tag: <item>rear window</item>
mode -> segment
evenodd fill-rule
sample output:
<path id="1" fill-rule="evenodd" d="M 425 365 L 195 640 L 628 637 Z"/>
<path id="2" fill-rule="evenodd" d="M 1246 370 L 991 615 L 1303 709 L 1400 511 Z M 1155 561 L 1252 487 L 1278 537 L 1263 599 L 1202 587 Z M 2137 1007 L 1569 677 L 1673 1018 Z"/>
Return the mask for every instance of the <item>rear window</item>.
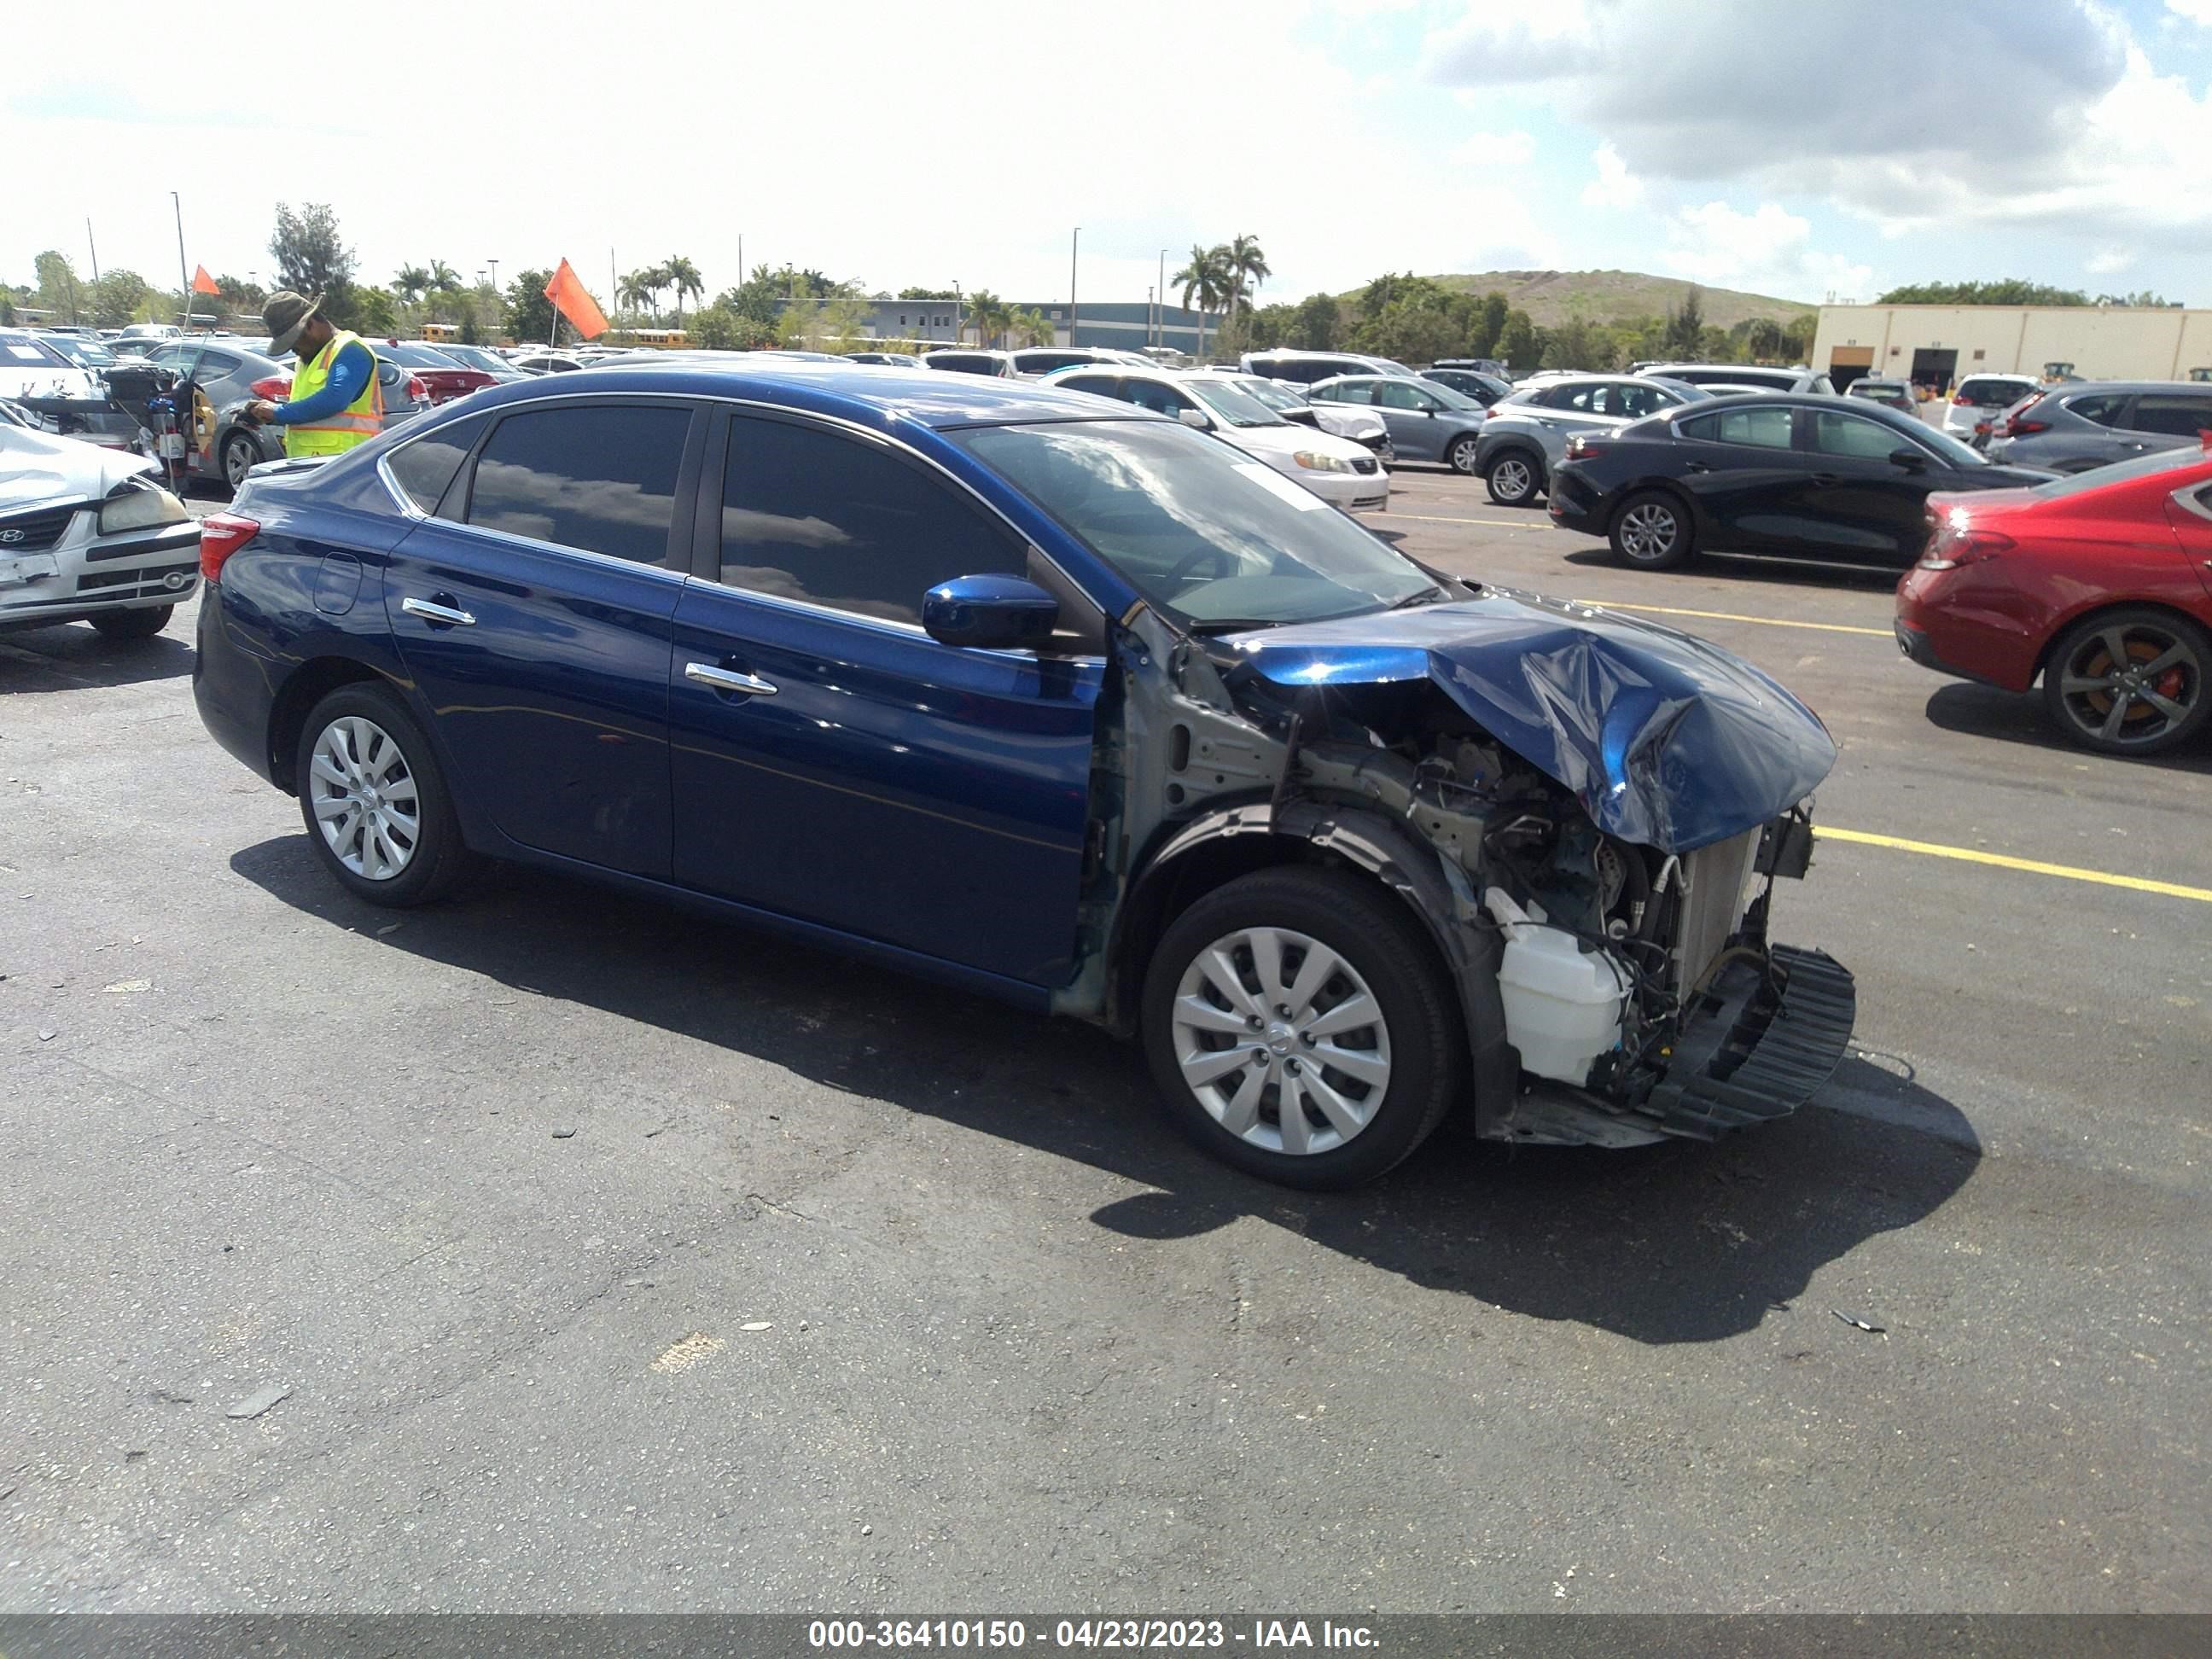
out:
<path id="1" fill-rule="evenodd" d="M 1708 441 L 1786 450 L 1792 447 L 1793 410 L 1786 407 L 1733 409 L 1700 416 L 1678 422 L 1676 429 L 1691 437 Z"/>
<path id="2" fill-rule="evenodd" d="M 2111 426 L 2116 423 L 2124 407 L 2127 399 L 2121 394 L 2094 394 L 2063 400 L 2061 404 L 2069 413 L 2101 425 Z"/>
<path id="3" fill-rule="evenodd" d="M 2138 398 L 2130 428 L 2168 435 L 2192 437 L 2212 427 L 2212 396 L 2145 394 Z"/>
<path id="4" fill-rule="evenodd" d="M 969 353 L 964 354 L 939 353 L 927 360 L 927 366 L 938 370 L 994 375 L 999 372 L 998 360 L 982 354 Z"/>
<path id="5" fill-rule="evenodd" d="M 2036 390 L 2035 383 L 2024 380 L 1970 379 L 1961 384 L 1958 395 L 1976 406 L 1985 408 L 2004 408 Z"/>

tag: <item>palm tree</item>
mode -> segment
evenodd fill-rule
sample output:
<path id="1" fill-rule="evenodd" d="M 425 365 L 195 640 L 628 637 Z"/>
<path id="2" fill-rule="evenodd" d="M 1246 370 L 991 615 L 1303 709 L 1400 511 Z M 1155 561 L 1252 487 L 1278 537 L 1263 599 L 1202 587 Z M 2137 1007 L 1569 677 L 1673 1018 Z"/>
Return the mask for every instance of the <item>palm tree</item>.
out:
<path id="1" fill-rule="evenodd" d="M 1193 244 L 1190 261 L 1170 279 L 1181 288 L 1182 306 L 1186 309 L 1196 308 L 1200 314 L 1197 358 L 1204 361 L 1206 313 L 1217 308 L 1232 290 L 1232 280 L 1227 266 L 1227 250 L 1220 246 L 1209 249 Z"/>
<path id="2" fill-rule="evenodd" d="M 1039 309 L 1033 308 L 1013 312 L 1008 319 L 1012 331 L 1023 344 L 1030 346 L 1047 346 L 1055 343 L 1055 331 L 1049 319 Z"/>
<path id="3" fill-rule="evenodd" d="M 434 259 L 428 276 L 427 286 L 429 290 L 440 294 L 456 294 L 461 291 L 464 286 L 459 273 L 443 261 Z"/>
<path id="4" fill-rule="evenodd" d="M 988 347 L 995 344 L 1012 323 L 1012 316 L 1006 303 L 988 290 L 980 289 L 969 296 L 967 323 L 975 329 L 979 347 Z"/>
<path id="5" fill-rule="evenodd" d="M 395 292 L 404 300 L 410 303 L 419 299 L 432 284 L 431 272 L 418 265 L 402 266 L 395 276 L 392 285 Z"/>
<path id="6" fill-rule="evenodd" d="M 635 313 L 649 310 L 658 290 L 653 279 L 659 275 L 649 268 L 633 270 L 622 278 L 617 288 L 617 304 Z"/>
<path id="7" fill-rule="evenodd" d="M 1225 254 L 1225 264 L 1232 279 L 1233 289 L 1230 303 L 1232 313 L 1249 306 L 1248 289 L 1254 290 L 1273 273 L 1258 241 L 1249 234 L 1239 234 L 1225 249 L 1218 251 Z"/>
<path id="8" fill-rule="evenodd" d="M 666 286 L 672 288 L 675 295 L 677 326 L 681 326 L 684 301 L 687 295 L 697 300 L 703 295 L 703 279 L 696 266 L 685 256 L 673 256 L 658 269 Z"/>

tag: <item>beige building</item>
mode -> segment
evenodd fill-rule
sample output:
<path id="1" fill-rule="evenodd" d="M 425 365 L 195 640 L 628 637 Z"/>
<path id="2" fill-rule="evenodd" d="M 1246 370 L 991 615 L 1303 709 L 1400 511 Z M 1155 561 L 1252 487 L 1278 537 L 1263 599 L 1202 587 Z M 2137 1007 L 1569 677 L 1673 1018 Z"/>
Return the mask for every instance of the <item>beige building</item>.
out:
<path id="1" fill-rule="evenodd" d="M 1838 389 L 1861 376 L 1904 379 L 1939 390 L 1976 371 L 2075 375 L 2086 379 L 2212 379 L 2212 310 L 2090 307 L 2012 307 L 1996 306 L 1872 305 L 1822 307 L 1810 365 L 1828 375 Z"/>

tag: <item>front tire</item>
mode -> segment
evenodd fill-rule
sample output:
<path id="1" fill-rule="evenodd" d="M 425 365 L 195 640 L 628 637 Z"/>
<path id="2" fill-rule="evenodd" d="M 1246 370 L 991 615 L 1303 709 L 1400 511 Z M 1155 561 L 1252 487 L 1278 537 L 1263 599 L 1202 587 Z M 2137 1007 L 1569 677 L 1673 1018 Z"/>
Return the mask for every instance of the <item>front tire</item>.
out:
<path id="1" fill-rule="evenodd" d="M 1527 452 L 1513 448 L 1494 455 L 1485 474 L 1489 495 L 1492 501 L 1503 506 L 1517 507 L 1530 503 L 1542 487 L 1540 468 Z"/>
<path id="2" fill-rule="evenodd" d="M 1404 903 L 1369 880 L 1342 871 L 1292 867 L 1262 871 L 1231 881 L 1191 904 L 1165 932 L 1148 968 L 1141 1006 L 1145 1049 L 1171 1117 L 1204 1150 L 1244 1171 L 1281 1184 L 1317 1191 L 1349 1188 L 1380 1176 L 1408 1156 L 1437 1125 L 1462 1088 L 1466 1043 L 1453 986 L 1418 922 Z"/>
<path id="3" fill-rule="evenodd" d="M 2101 753 L 2124 756 L 2156 754 L 2191 739 L 2212 719 L 2212 636 L 2179 615 L 2148 607 L 2128 607 L 2083 619 L 2061 638 L 2046 661 L 2043 686 L 2047 712 L 2063 733 L 2076 744 Z"/>
<path id="4" fill-rule="evenodd" d="M 173 617 L 174 605 L 103 611 L 90 617 L 91 625 L 105 638 L 115 641 L 143 641 L 159 635 Z"/>
<path id="5" fill-rule="evenodd" d="M 1475 476 L 1479 467 L 1479 441 L 1471 434 L 1456 438 L 1447 447 L 1445 459 L 1452 471 L 1462 476 Z"/>
<path id="6" fill-rule="evenodd" d="M 307 715 L 295 757 L 295 779 L 309 838 L 325 868 L 355 896 L 379 906 L 409 908 L 441 896 L 466 873 L 470 862 L 452 802 L 424 733 L 397 696 L 378 685 L 351 684 L 326 695 Z"/>
<path id="7" fill-rule="evenodd" d="M 1687 562 L 1694 551 L 1694 531 L 1687 513 L 1677 498 L 1666 492 L 1654 489 L 1640 492 L 1626 500 L 1614 516 L 1608 538 L 1616 560 L 1635 568 L 1655 570 L 1676 568 Z"/>

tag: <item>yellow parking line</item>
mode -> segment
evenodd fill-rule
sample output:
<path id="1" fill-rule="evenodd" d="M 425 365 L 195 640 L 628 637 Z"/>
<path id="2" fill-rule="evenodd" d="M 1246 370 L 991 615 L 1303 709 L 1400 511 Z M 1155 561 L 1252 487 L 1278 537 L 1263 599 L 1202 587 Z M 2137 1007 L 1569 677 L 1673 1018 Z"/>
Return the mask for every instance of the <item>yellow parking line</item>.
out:
<path id="1" fill-rule="evenodd" d="M 1868 832 L 1814 825 L 1814 833 L 1818 838 L 1869 845 L 2185 899 L 2212 902 L 2212 890 L 2065 866 Z"/>
<path id="2" fill-rule="evenodd" d="M 1893 640 L 1893 630 L 1688 609 L 1633 604 L 1613 601 L 1577 599 L 1575 603 L 1598 606 L 1606 609 L 1735 622 L 1875 636 Z"/>
<path id="3" fill-rule="evenodd" d="M 1406 514 L 1386 509 L 1365 516 L 1401 518 L 1421 521 L 1487 526 L 1516 528 L 1540 528 L 1547 531 L 1552 528 L 1547 520 L 1536 518 L 1506 520 Z"/>

